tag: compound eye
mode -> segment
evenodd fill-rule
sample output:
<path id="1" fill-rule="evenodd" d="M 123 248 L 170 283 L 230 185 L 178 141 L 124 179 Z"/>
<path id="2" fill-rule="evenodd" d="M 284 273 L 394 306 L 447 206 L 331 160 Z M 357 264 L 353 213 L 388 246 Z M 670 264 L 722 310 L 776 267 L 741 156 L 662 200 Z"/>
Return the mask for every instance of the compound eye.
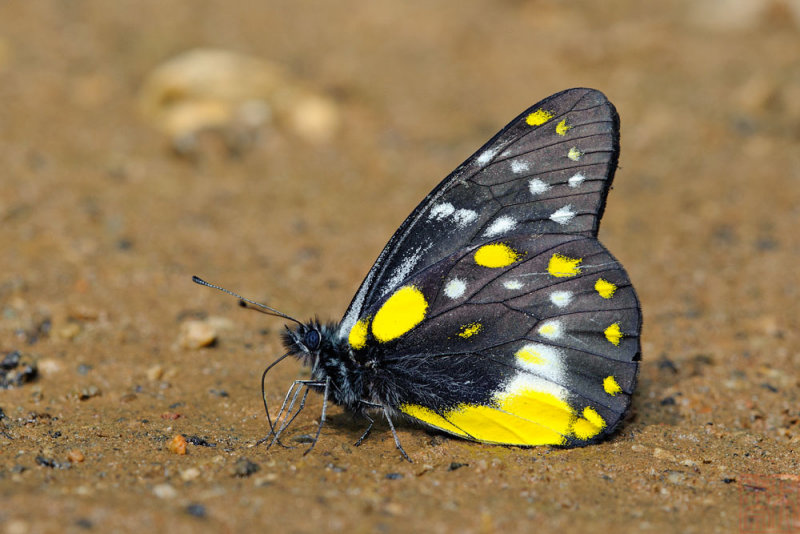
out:
<path id="1" fill-rule="evenodd" d="M 306 332 L 304 338 L 304 345 L 310 350 L 315 350 L 319 347 L 320 341 L 320 335 L 318 331 L 313 329 Z"/>

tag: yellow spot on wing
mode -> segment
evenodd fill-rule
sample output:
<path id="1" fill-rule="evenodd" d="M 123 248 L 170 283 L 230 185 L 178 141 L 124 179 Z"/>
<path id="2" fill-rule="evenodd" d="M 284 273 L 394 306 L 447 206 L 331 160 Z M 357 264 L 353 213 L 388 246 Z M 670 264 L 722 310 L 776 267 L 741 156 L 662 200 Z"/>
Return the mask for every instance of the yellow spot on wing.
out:
<path id="1" fill-rule="evenodd" d="M 603 381 L 603 387 L 605 392 L 612 396 L 614 396 L 622 391 L 622 389 L 616 380 L 613 376 L 609 375 Z"/>
<path id="2" fill-rule="evenodd" d="M 616 285 L 600 277 L 596 282 L 594 288 L 602 298 L 608 299 L 612 298 L 617 289 Z"/>
<path id="3" fill-rule="evenodd" d="M 561 121 L 560 121 L 556 127 L 556 133 L 561 136 L 562 136 L 566 135 L 567 131 L 572 128 L 572 127 L 566 124 L 566 120 L 565 119 Z"/>
<path id="4" fill-rule="evenodd" d="M 375 315 L 372 325 L 372 333 L 379 342 L 386 342 L 401 336 L 413 328 L 425 318 L 428 304 L 420 290 L 413 286 L 404 286 L 397 290 L 382 306 Z"/>
<path id="5" fill-rule="evenodd" d="M 541 109 L 537 109 L 537 110 L 531 113 L 526 117 L 526 121 L 528 125 L 533 126 L 538 126 L 543 124 L 549 121 L 554 115 L 552 112 Z"/>
<path id="6" fill-rule="evenodd" d="M 540 353 L 529 346 L 531 345 L 526 345 L 521 349 L 516 352 L 515 355 L 521 362 L 531 364 L 538 365 L 545 364 L 546 360 L 542 357 Z"/>
<path id="7" fill-rule="evenodd" d="M 363 319 L 359 319 L 353 326 L 349 334 L 348 340 L 351 347 L 357 350 L 363 348 L 366 343 L 367 331 L 369 319 L 368 317 Z"/>
<path id="8" fill-rule="evenodd" d="M 623 335 L 620 329 L 619 323 L 613 323 L 608 327 L 604 330 L 604 334 L 607 340 L 613 344 L 613 345 L 618 346 Z"/>
<path id="9" fill-rule="evenodd" d="M 580 150 L 575 147 L 571 147 L 569 151 L 567 157 L 573 161 L 578 161 L 583 154 Z"/>
<path id="10" fill-rule="evenodd" d="M 572 258 L 556 253 L 550 258 L 548 266 L 548 273 L 555 277 L 570 277 L 579 274 L 580 270 L 579 264 L 582 262 L 582 258 Z"/>
<path id="11" fill-rule="evenodd" d="M 464 437 L 468 437 L 468 434 L 450 423 L 445 419 L 434 411 L 422 406 L 409 404 L 404 404 L 399 407 L 400 411 L 411 417 L 419 420 L 441 430 Z"/>
<path id="12" fill-rule="evenodd" d="M 483 326 L 481 323 L 471 323 L 463 326 L 461 332 L 458 333 L 458 337 L 459 336 L 466 339 L 476 334 L 482 330 Z"/>
<path id="13" fill-rule="evenodd" d="M 583 417 L 576 420 L 573 427 L 573 432 L 575 436 L 582 440 L 586 440 L 596 436 L 606 427 L 606 423 L 600 415 L 591 407 L 586 407 L 583 411 Z"/>
<path id="14" fill-rule="evenodd" d="M 475 252 L 474 259 L 477 264 L 489 268 L 496 268 L 505 267 L 512 264 L 519 259 L 520 255 L 509 246 L 503 243 L 493 243 L 481 247 Z"/>

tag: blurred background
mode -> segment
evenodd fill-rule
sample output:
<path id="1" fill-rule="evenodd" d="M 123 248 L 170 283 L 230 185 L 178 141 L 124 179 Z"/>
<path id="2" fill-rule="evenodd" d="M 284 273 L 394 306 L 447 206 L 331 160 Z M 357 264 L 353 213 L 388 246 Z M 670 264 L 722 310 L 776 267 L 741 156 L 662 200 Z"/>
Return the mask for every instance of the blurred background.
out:
<path id="1" fill-rule="evenodd" d="M 535 521 L 541 528 L 713 531 L 752 526 L 775 510 L 750 514 L 747 474 L 797 484 L 798 403 L 798 268 L 800 257 L 800 4 L 797 0 L 572 1 L 283 2 L 50 1 L 0 3 L 0 358 L 0 530 L 16 533 L 68 530 L 247 530 L 279 527 L 284 531 L 524 531 Z M 280 352 L 280 321 L 239 310 L 234 300 L 190 283 L 194 273 L 296 316 L 338 320 L 373 261 L 397 226 L 438 182 L 523 109 L 559 90 L 579 86 L 598 88 L 617 106 L 622 126 L 622 154 L 599 237 L 627 268 L 644 309 L 643 362 L 632 418 L 615 440 L 582 450 L 514 449 L 473 445 L 404 426 L 399 434 L 414 463 L 402 463 L 385 424 L 360 448 L 352 447 L 365 425 L 337 412 L 311 456 L 298 450 L 251 448 L 266 431 L 258 384 L 261 371 Z M 288 362 L 269 376 L 267 399 L 276 403 L 301 370 Z M 314 428 L 320 402 L 315 398 L 297 425 L 298 440 Z M 172 441 L 179 435 L 194 437 L 185 456 Z"/>

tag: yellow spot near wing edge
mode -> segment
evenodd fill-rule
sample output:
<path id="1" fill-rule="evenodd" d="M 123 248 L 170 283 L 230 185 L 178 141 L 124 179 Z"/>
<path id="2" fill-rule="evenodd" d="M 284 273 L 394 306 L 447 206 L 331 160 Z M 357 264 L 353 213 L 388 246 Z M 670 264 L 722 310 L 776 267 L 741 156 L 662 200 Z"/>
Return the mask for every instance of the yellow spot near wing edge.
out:
<path id="1" fill-rule="evenodd" d="M 614 396 L 622 391 L 622 389 L 616 380 L 613 376 L 609 375 L 603 381 L 603 387 L 606 393 L 612 396 Z"/>
<path id="2" fill-rule="evenodd" d="M 424 319 L 428 308 L 428 303 L 420 290 L 413 286 L 403 286 L 390 296 L 375 315 L 372 325 L 372 333 L 379 342 L 386 342 L 401 336 L 412 329 Z"/>
<path id="3" fill-rule="evenodd" d="M 576 420 L 573 426 L 573 434 L 580 439 L 585 440 L 592 438 L 599 434 L 606 426 L 605 420 L 591 407 L 586 407 L 583 411 L 583 417 Z"/>
<path id="4" fill-rule="evenodd" d="M 367 337 L 369 317 L 363 319 L 359 319 L 353 326 L 350 331 L 348 339 L 349 343 L 352 348 L 357 350 L 362 348 L 365 346 Z"/>
<path id="5" fill-rule="evenodd" d="M 604 330 L 604 334 L 607 340 L 616 346 L 619 346 L 621 339 L 623 335 L 620 328 L 619 323 L 613 323 L 608 327 Z"/>
<path id="6" fill-rule="evenodd" d="M 538 109 L 530 114 L 526 117 L 526 123 L 531 126 L 539 126 L 549 121 L 554 115 L 554 113 L 546 110 Z"/>
<path id="7" fill-rule="evenodd" d="M 568 130 L 570 130 L 572 127 L 566 124 L 566 120 L 564 119 L 557 124 L 556 129 L 556 133 L 561 136 L 565 136 Z"/>
<path id="8" fill-rule="evenodd" d="M 496 268 L 505 267 L 512 264 L 518 260 L 521 255 L 515 251 L 509 246 L 503 243 L 493 243 L 481 247 L 474 253 L 474 259 L 477 264 L 489 268 Z"/>
<path id="9" fill-rule="evenodd" d="M 567 155 L 568 158 L 573 161 L 578 161 L 581 157 L 584 154 L 576 147 L 571 147 Z"/>
<path id="10" fill-rule="evenodd" d="M 596 282 L 594 288 L 602 298 L 607 299 L 612 298 L 617 289 L 616 285 L 600 277 Z"/>
<path id="11" fill-rule="evenodd" d="M 549 274 L 555 277 L 571 277 L 580 273 L 580 269 L 579 265 L 582 261 L 582 258 L 572 258 L 556 253 L 550 258 L 547 269 Z"/>
<path id="12" fill-rule="evenodd" d="M 463 326 L 461 331 L 458 334 L 458 336 L 465 339 L 470 337 L 476 334 L 482 330 L 483 326 L 481 323 L 476 322 Z"/>

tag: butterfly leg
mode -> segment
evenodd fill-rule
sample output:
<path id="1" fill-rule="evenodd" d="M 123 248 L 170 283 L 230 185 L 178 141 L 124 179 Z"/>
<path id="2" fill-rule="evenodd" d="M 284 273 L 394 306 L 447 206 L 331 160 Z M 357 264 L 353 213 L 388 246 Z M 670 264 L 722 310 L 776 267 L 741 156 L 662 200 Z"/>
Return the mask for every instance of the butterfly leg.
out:
<path id="1" fill-rule="evenodd" d="M 373 427 L 374 419 L 368 415 L 364 413 L 364 417 L 368 419 L 369 423 L 368 427 L 358 440 L 355 442 L 354 446 L 360 446 L 370 433 Z"/>
<path id="2" fill-rule="evenodd" d="M 386 407 L 384 407 L 383 410 L 384 415 L 386 418 L 392 432 L 395 443 L 397 448 L 405 459 L 412 464 L 413 462 L 404 450 L 401 445 L 394 426 Z"/>
<path id="3" fill-rule="evenodd" d="M 277 442 L 284 446 L 279 440 L 280 435 L 284 432 L 299 414 L 302 410 L 309 392 L 309 386 L 324 386 L 323 382 L 304 380 L 298 380 L 293 382 L 288 390 L 280 409 L 276 417 L 274 424 L 270 424 L 270 431 L 267 435 L 256 442 L 257 445 L 265 442 L 272 438 L 267 447 L 267 449 Z M 294 408 L 298 397 L 303 387 L 306 387 L 298 409 L 294 412 Z M 283 422 L 280 421 L 283 417 Z"/>
<path id="4" fill-rule="evenodd" d="M 304 453 L 305 455 L 311 452 L 317 443 L 323 426 L 325 422 L 326 418 L 326 413 L 328 396 L 330 384 L 330 377 L 326 378 L 324 385 L 323 401 L 320 419 L 316 434 L 310 446 Z"/>
<path id="5" fill-rule="evenodd" d="M 284 421 L 275 436 L 272 442 L 276 442 L 286 448 L 294 448 L 296 447 L 286 445 L 280 442 L 278 436 L 284 432 L 293 422 L 303 409 L 310 390 L 306 387 L 297 410 L 292 413 L 292 410 L 297 396 L 297 392 L 285 416 Z M 273 445 L 271 441 L 270 446 Z M 298 388 L 298 394 L 300 389 Z M 289 418 L 290 414 L 292 418 Z"/>

